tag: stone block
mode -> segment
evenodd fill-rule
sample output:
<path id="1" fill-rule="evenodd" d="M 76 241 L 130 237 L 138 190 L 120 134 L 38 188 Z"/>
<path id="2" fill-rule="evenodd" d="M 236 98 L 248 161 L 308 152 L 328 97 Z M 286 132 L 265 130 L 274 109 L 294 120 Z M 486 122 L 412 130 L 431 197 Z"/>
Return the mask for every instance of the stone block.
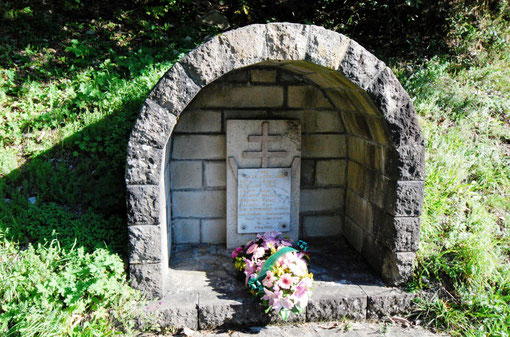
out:
<path id="1" fill-rule="evenodd" d="M 378 143 L 384 145 L 388 144 L 388 138 L 385 131 L 384 126 L 384 120 L 378 117 L 371 117 L 367 116 L 366 115 L 365 120 L 368 126 L 372 140 L 373 140 Z"/>
<path id="2" fill-rule="evenodd" d="M 203 86 L 197 85 L 194 80 L 190 77 L 180 63 L 178 61 L 160 80 L 149 95 L 149 99 L 153 100 L 168 111 L 177 116 L 185 109 L 188 104 Z"/>
<path id="3" fill-rule="evenodd" d="M 380 275 L 382 272 L 382 264 L 384 259 L 388 252 L 388 251 L 381 243 L 377 241 L 370 235 L 364 235 L 362 245 L 362 249 L 360 253 L 364 258 L 366 262 L 370 265 L 373 270 Z M 385 220 L 381 219 L 381 223 Z"/>
<path id="4" fill-rule="evenodd" d="M 357 89 L 351 91 L 352 99 L 356 106 L 358 111 L 366 113 L 375 116 L 382 116 L 377 107 L 374 103 L 372 99 L 365 90 L 361 90 Z"/>
<path id="5" fill-rule="evenodd" d="M 210 161 L 205 161 L 205 183 L 206 187 L 226 187 L 226 165 L 224 161 L 220 162 Z"/>
<path id="6" fill-rule="evenodd" d="M 413 264 L 416 257 L 416 253 L 412 252 L 395 252 L 393 253 L 388 251 L 384 256 L 383 261 L 381 274 L 385 282 L 390 285 L 396 286 L 400 286 L 405 284 L 409 279 L 412 275 L 413 269 Z"/>
<path id="7" fill-rule="evenodd" d="M 319 89 L 313 86 L 309 85 L 304 85 L 300 86 L 288 86 L 288 106 L 292 108 L 328 108 L 332 107 L 329 101 Z"/>
<path id="8" fill-rule="evenodd" d="M 396 196 L 396 191 L 397 181 L 394 181 L 385 177 L 384 181 L 385 185 L 384 202 L 384 208 L 387 213 L 391 214 L 395 208 Z"/>
<path id="9" fill-rule="evenodd" d="M 226 219 L 203 219 L 201 226 L 201 242 L 203 243 L 218 244 L 226 242 Z"/>
<path id="10" fill-rule="evenodd" d="M 135 144 L 148 145 L 159 149 L 163 149 L 176 123 L 176 117 L 165 108 L 162 107 L 152 100 L 151 99 L 147 99 L 142 106 L 140 114 L 133 128 L 128 148 L 132 148 Z"/>
<path id="11" fill-rule="evenodd" d="M 225 50 L 227 54 L 225 60 L 234 66 L 234 68 L 241 68 L 246 66 L 260 63 L 264 61 L 268 60 L 267 47 L 267 38 L 266 34 L 267 30 L 267 26 L 262 24 L 255 24 L 222 33 L 219 37 L 221 43 L 225 46 Z M 213 58 L 211 61 L 214 62 Z"/>
<path id="12" fill-rule="evenodd" d="M 305 238 L 312 237 L 334 237 L 339 235 L 342 233 L 343 219 L 344 217 L 340 215 L 312 215 L 308 216 L 304 216 L 303 219 L 304 234 Z"/>
<path id="13" fill-rule="evenodd" d="M 347 217 L 345 219 L 345 223 L 343 227 L 343 234 L 350 244 L 357 252 L 361 253 L 363 249 L 364 243 L 365 234 L 362 228 L 355 223 Z"/>
<path id="14" fill-rule="evenodd" d="M 286 75 L 294 74 L 296 81 L 294 81 L 298 83 L 309 84 L 302 78 L 306 75 L 315 73 L 324 69 L 318 65 L 309 62 L 303 61 L 288 61 L 283 63 L 279 66 L 285 71 Z M 285 78 L 290 81 L 290 79 L 287 75 Z M 292 83 L 295 84 L 297 83 Z"/>
<path id="15" fill-rule="evenodd" d="M 263 310 L 260 304 L 246 292 L 241 292 L 231 293 L 229 292 L 227 296 L 218 294 L 214 292 L 201 292 L 199 296 L 198 313 L 199 329 L 212 329 L 217 328 L 255 326 L 269 323 L 269 317 L 263 314 Z"/>
<path id="16" fill-rule="evenodd" d="M 359 114 L 360 113 L 343 112 L 342 115 L 346 128 L 351 135 L 362 138 L 370 140 L 371 138 L 370 130 L 367 123 L 365 119 L 365 115 Z"/>
<path id="17" fill-rule="evenodd" d="M 344 111 L 357 112 L 356 105 L 353 100 L 352 90 L 336 88 L 332 89 L 325 89 L 324 91 L 326 95 L 332 103 L 335 108 L 339 109 L 343 113 Z"/>
<path id="18" fill-rule="evenodd" d="M 331 89 L 335 88 L 343 90 L 348 90 L 357 89 L 357 87 L 351 82 L 342 74 L 336 71 L 329 71 L 324 69 L 320 69 L 314 72 L 304 74 L 301 76 L 316 84 L 324 90 Z"/>
<path id="19" fill-rule="evenodd" d="M 219 36 L 215 36 L 210 40 L 204 43 L 183 57 L 179 62 L 193 80 L 194 82 L 203 87 L 214 81 L 230 71 L 236 68 L 236 64 L 242 62 L 239 57 L 232 57 L 231 52 Z"/>
<path id="20" fill-rule="evenodd" d="M 358 194 L 362 194 L 364 189 L 365 175 L 365 170 L 362 166 L 357 163 L 352 161 L 348 161 L 348 164 L 347 168 L 348 172 L 347 177 L 347 184 L 350 189 Z"/>
<path id="21" fill-rule="evenodd" d="M 146 145 L 142 145 L 132 142 L 128 148 L 126 168 L 126 183 L 129 185 L 158 184 L 160 179 L 162 162 L 163 150 Z"/>
<path id="22" fill-rule="evenodd" d="M 250 71 L 251 75 L 251 82 L 274 83 L 276 81 L 276 77 L 277 73 L 276 70 L 262 69 L 254 69 Z"/>
<path id="23" fill-rule="evenodd" d="M 159 225 L 137 225 L 128 227 L 129 249 L 129 261 L 134 264 L 147 262 L 152 263 L 156 263 L 160 262 L 162 253 L 161 240 L 161 229 Z"/>
<path id="24" fill-rule="evenodd" d="M 183 133 L 191 133 L 214 132 L 221 132 L 221 118 L 222 118 L 220 110 L 185 110 L 179 117 L 174 132 Z"/>
<path id="25" fill-rule="evenodd" d="M 193 98 L 202 88 L 202 86 L 198 85 L 188 75 L 180 63 L 178 61 L 159 81 L 149 95 L 149 99 L 153 100 L 173 114 L 177 116 L 182 112 Z"/>
<path id="26" fill-rule="evenodd" d="M 333 110 L 329 111 L 325 110 L 318 111 L 314 110 L 283 110 L 279 111 L 272 111 L 271 113 L 275 118 L 290 119 L 299 119 L 301 122 L 303 133 L 340 133 L 344 132 L 343 124 L 338 112 Z"/>
<path id="27" fill-rule="evenodd" d="M 225 75 L 218 80 L 220 81 L 234 83 L 247 83 L 249 80 L 250 76 L 250 72 L 244 69 L 239 69 L 241 70 L 235 70 Z"/>
<path id="28" fill-rule="evenodd" d="M 130 264 L 129 267 L 130 285 L 134 288 L 140 290 L 150 298 L 154 298 L 161 297 L 164 292 L 164 286 L 162 278 L 163 276 L 161 265 L 161 263 L 147 263 L 145 264 Z"/>
<path id="29" fill-rule="evenodd" d="M 386 123 L 393 143 L 395 147 L 417 144 L 424 146 L 424 141 L 422 133 L 416 117 L 416 113 L 410 98 L 390 69 L 386 67 L 370 85 L 367 91 L 385 118 Z"/>
<path id="30" fill-rule="evenodd" d="M 310 187 L 314 186 L 315 178 L 315 161 L 313 160 L 302 160 L 301 163 L 301 187 Z"/>
<path id="31" fill-rule="evenodd" d="M 344 199 L 344 188 L 317 188 L 315 189 L 301 189 L 300 208 L 300 212 L 304 213 L 308 212 L 325 211 L 335 211 L 343 209 Z"/>
<path id="32" fill-rule="evenodd" d="M 332 185 L 345 185 L 345 178 L 346 160 L 318 160 L 316 168 L 316 176 L 315 181 L 317 186 Z"/>
<path id="33" fill-rule="evenodd" d="M 302 154 L 304 158 L 346 158 L 346 152 L 345 135 L 336 135 L 326 134 L 322 135 L 316 134 L 312 134 L 310 135 L 303 135 L 302 140 Z"/>
<path id="34" fill-rule="evenodd" d="M 367 166 L 377 171 L 383 175 L 393 180 L 398 180 L 398 170 L 396 157 L 397 155 L 395 149 L 385 146 L 377 144 L 371 144 L 370 148 L 373 150 L 372 155 L 370 159 L 370 166 L 368 163 Z"/>
<path id="35" fill-rule="evenodd" d="M 295 72 L 291 69 L 287 69 L 282 66 L 278 75 L 277 80 L 280 83 L 290 83 L 294 85 L 298 83 L 302 83 L 305 84 L 308 83 L 304 81 L 303 78 L 299 72 Z M 285 67 L 291 66 L 295 63 L 294 62 L 290 63 L 284 64 Z"/>
<path id="36" fill-rule="evenodd" d="M 409 145 L 400 147 L 396 149 L 397 152 L 396 165 L 398 168 L 398 174 L 399 180 L 424 180 L 425 176 L 425 149 L 423 145 L 416 144 L 414 145 Z"/>
<path id="37" fill-rule="evenodd" d="M 424 186 L 424 182 L 416 181 L 398 181 L 396 185 L 396 195 L 394 203 L 391 208 L 386 210 L 391 214 L 397 216 L 417 216 L 421 215 L 422 208 L 423 204 Z"/>
<path id="38" fill-rule="evenodd" d="M 172 189 L 178 189 L 201 188 L 202 186 L 202 161 L 171 161 L 170 168 L 171 179 L 171 183 Z"/>
<path id="39" fill-rule="evenodd" d="M 382 243 L 389 249 L 394 252 L 416 252 L 419 246 L 420 226 L 420 217 L 412 217 L 396 218 L 386 215 L 384 220 L 380 219 L 381 225 L 376 236 L 377 236 Z"/>
<path id="40" fill-rule="evenodd" d="M 232 119 L 266 119 L 268 118 L 268 114 L 266 109 L 256 109 L 242 110 L 235 109 L 231 110 L 224 110 L 224 122 L 225 124 L 227 120 Z"/>
<path id="41" fill-rule="evenodd" d="M 349 158 L 368 168 L 374 168 L 375 165 L 376 147 L 375 145 L 363 139 L 356 137 L 349 137 L 348 146 Z"/>
<path id="42" fill-rule="evenodd" d="M 207 91 L 202 92 L 193 103 L 193 107 L 212 108 L 269 108 L 282 107 L 284 100 L 284 87 L 276 85 L 257 85 L 245 86 L 230 84 L 218 84 L 207 88 Z"/>
<path id="43" fill-rule="evenodd" d="M 180 292 L 166 295 L 160 300 L 149 302 L 146 307 L 146 313 L 150 318 L 151 321 L 155 322 L 163 329 L 180 329 L 186 327 L 194 330 L 198 330 L 198 293 L 194 292 Z"/>
<path id="44" fill-rule="evenodd" d="M 225 135 L 175 135 L 174 139 L 173 158 L 182 160 L 189 159 L 225 159 Z"/>
<path id="45" fill-rule="evenodd" d="M 307 51 L 308 37 L 308 26 L 299 24 L 289 23 L 272 23 L 265 25 L 267 28 L 267 45 L 268 51 L 267 58 L 271 60 L 304 60 Z"/>
<path id="46" fill-rule="evenodd" d="M 397 288 L 393 288 L 370 285 L 360 285 L 361 289 L 367 294 L 367 319 L 377 319 L 395 316 L 397 316 L 408 313 L 412 310 L 413 304 L 413 300 L 416 296 L 416 294 L 406 292 Z"/>
<path id="47" fill-rule="evenodd" d="M 174 219 L 173 222 L 173 243 L 177 244 L 190 243 L 200 243 L 200 219 Z M 198 205 L 195 205 L 196 208 Z"/>
<path id="48" fill-rule="evenodd" d="M 382 209 L 384 208 L 384 202 L 386 189 L 388 185 L 389 181 L 387 178 L 373 171 L 365 170 L 365 184 L 364 189 L 363 196 Z"/>
<path id="49" fill-rule="evenodd" d="M 373 213 L 372 204 L 355 193 L 348 190 L 346 196 L 346 214 L 363 229 L 366 233 L 372 233 L 373 229 Z"/>
<path id="50" fill-rule="evenodd" d="M 216 217 L 220 218 L 225 217 L 225 190 L 215 190 L 213 191 L 174 191 L 172 194 L 172 210 L 173 216 L 177 218 L 182 217 Z"/>
<path id="51" fill-rule="evenodd" d="M 343 35 L 321 27 L 311 25 L 309 28 L 309 39 L 305 59 L 313 63 L 332 69 L 337 70 L 342 60 L 349 45 L 349 39 Z"/>
<path id="52" fill-rule="evenodd" d="M 395 151 L 391 149 L 386 146 L 374 145 L 375 153 L 374 164 L 373 168 L 383 174 L 387 176 L 395 178 L 397 177 L 396 172 L 397 172 L 395 156 Z"/>
<path id="53" fill-rule="evenodd" d="M 341 320 L 345 318 L 354 319 L 365 319 L 367 306 L 367 297 L 360 287 L 355 285 L 346 285 L 336 284 L 332 285 L 321 282 L 315 282 L 314 292 L 312 297 L 309 302 L 307 309 L 307 321 L 326 321 Z"/>
<path id="54" fill-rule="evenodd" d="M 142 224 L 157 225 L 159 222 L 160 209 L 159 200 L 159 185 L 127 185 L 127 209 L 128 223 L 129 225 Z"/>
<path id="55" fill-rule="evenodd" d="M 338 70 L 341 72 L 355 84 L 365 90 L 379 73 L 386 68 L 385 64 L 356 42 L 350 39 L 349 45 L 341 62 Z"/>
<path id="56" fill-rule="evenodd" d="M 318 133 L 325 132 L 343 132 L 345 131 L 343 123 L 339 113 L 336 111 L 319 111 L 316 115 L 315 125 L 312 124 L 311 130 L 315 130 L 310 132 L 314 132 Z"/>

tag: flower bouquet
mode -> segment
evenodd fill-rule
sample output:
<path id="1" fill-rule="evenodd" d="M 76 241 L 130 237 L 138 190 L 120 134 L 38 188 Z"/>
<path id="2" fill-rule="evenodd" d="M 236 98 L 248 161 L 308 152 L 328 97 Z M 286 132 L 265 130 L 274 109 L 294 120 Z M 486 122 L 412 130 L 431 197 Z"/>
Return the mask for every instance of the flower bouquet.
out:
<path id="1" fill-rule="evenodd" d="M 300 313 L 305 309 L 311 294 L 311 288 L 314 274 L 309 273 L 306 258 L 309 259 L 307 252 L 307 243 L 300 240 L 294 245 L 279 232 L 268 232 L 245 244 L 237 248 L 232 252 L 232 256 L 238 278 L 243 279 L 253 295 L 260 298 L 266 308 L 266 313 L 273 309 L 283 320 L 287 320 L 290 313 Z"/>

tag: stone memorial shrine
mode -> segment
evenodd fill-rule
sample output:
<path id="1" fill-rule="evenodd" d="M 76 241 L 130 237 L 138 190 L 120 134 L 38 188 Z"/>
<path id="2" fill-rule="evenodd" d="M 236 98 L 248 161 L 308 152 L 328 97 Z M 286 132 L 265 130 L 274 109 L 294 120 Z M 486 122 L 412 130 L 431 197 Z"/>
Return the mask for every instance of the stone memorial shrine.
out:
<path id="1" fill-rule="evenodd" d="M 317 26 L 285 23 L 246 26 L 215 36 L 182 58 L 159 81 L 143 104 L 129 141 L 126 170 L 129 247 L 129 271 L 131 284 L 157 300 L 149 308 L 165 325 L 198 329 L 268 323 L 278 319 L 265 314 L 249 296 L 242 283 L 233 278 L 230 254 L 234 248 L 267 231 L 278 231 L 294 240 L 309 241 L 311 256 L 310 270 L 315 276 L 313 295 L 305 311 L 294 318 L 298 321 L 314 321 L 349 317 L 359 319 L 398 313 L 407 308 L 413 296 L 399 289 L 410 277 L 418 246 L 425 171 L 424 141 L 411 100 L 390 69 L 356 42 L 340 34 Z"/>

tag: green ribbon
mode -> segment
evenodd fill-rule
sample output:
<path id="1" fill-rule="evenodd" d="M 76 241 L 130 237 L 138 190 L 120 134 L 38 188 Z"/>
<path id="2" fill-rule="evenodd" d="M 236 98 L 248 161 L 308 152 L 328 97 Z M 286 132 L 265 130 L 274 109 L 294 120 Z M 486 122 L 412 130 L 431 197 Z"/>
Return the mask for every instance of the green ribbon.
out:
<path id="1" fill-rule="evenodd" d="M 277 251 L 268 258 L 262 267 L 256 279 L 260 282 L 266 277 L 266 273 L 271 269 L 280 257 L 288 253 L 293 252 L 297 252 L 299 251 L 291 247 L 285 247 Z"/>

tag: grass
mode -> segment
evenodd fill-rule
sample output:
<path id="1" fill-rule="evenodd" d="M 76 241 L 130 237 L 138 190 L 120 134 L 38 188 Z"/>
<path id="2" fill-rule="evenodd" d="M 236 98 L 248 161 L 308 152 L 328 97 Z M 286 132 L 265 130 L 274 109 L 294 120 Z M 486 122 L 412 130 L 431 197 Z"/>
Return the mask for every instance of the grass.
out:
<path id="1" fill-rule="evenodd" d="M 142 296 L 127 285 L 125 270 L 126 242 L 124 188 L 123 180 L 127 140 L 140 106 L 152 87 L 167 69 L 186 52 L 216 31 L 194 24 L 198 9 L 189 1 L 159 2 L 140 8 L 119 4 L 102 17 L 89 14 L 94 8 L 79 1 L 62 0 L 61 7 L 20 1 L 0 4 L 0 198 L 0 299 L 0 334 L 23 336 L 137 334 L 131 308 Z M 450 19 L 449 52 L 426 59 L 401 59 L 391 62 L 402 83 L 412 96 L 425 134 L 427 150 L 426 190 L 418 264 L 410 288 L 428 290 L 436 296 L 423 301 L 415 314 L 428 325 L 460 335 L 483 336 L 508 336 L 510 323 L 510 242 L 509 238 L 510 188 L 510 71 L 508 15 L 502 9 L 496 17 L 463 11 Z"/>
<path id="2" fill-rule="evenodd" d="M 419 114 L 426 141 L 427 173 L 420 247 L 414 287 L 430 289 L 437 294 L 429 301 L 425 301 L 419 314 L 427 320 L 429 325 L 450 330 L 454 334 L 474 336 L 508 336 L 510 332 L 510 202 L 510 59 L 503 49 L 484 50 L 467 64 L 456 59 L 436 57 L 418 67 L 408 76 L 401 74 L 401 80 L 408 91 L 415 99 L 414 104 Z M 510 32 L 506 24 L 491 21 L 491 30 L 496 31 L 509 42 Z M 477 30 L 476 40 L 483 43 L 486 30 Z"/>
<path id="3" fill-rule="evenodd" d="M 66 20 L 64 13 L 49 16 L 46 8 L 6 2 L 0 5 L 3 33 L 0 37 L 0 205 L 0 299 L 0 334 L 12 336 L 106 335 L 120 333 L 133 334 L 132 303 L 142 296 L 127 285 L 125 269 L 127 235 L 126 231 L 124 172 L 127 140 L 140 106 L 152 87 L 180 56 L 195 45 L 194 31 L 173 30 L 173 40 L 167 37 L 169 27 L 157 27 L 149 21 L 153 14 L 148 10 L 144 18 L 129 16 L 129 10 L 121 10 L 118 18 L 86 20 L 73 16 Z"/>

